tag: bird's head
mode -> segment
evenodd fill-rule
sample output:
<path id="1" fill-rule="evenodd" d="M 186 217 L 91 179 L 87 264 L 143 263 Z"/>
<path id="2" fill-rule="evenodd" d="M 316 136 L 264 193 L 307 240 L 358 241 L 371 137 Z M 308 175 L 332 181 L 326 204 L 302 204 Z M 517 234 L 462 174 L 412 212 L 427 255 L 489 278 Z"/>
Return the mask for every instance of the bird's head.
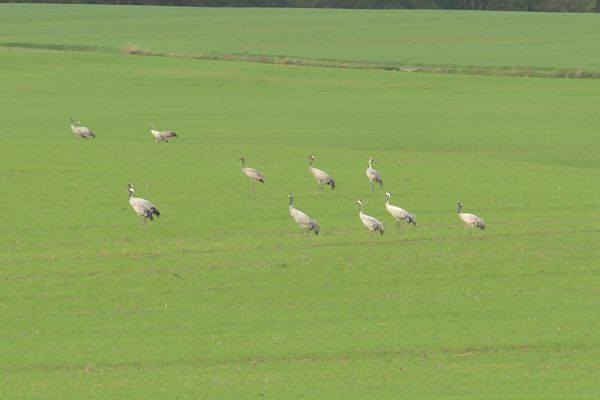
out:
<path id="1" fill-rule="evenodd" d="M 357 200 L 356 203 L 361 206 L 363 205 L 362 201 L 361 200 Z"/>
<path id="2" fill-rule="evenodd" d="M 311 154 L 309 155 L 309 159 L 314 160 L 315 158 L 315 156 Z"/>
<path id="3" fill-rule="evenodd" d="M 150 122 L 149 125 L 151 129 L 154 129 L 154 126 L 153 122 Z"/>
<path id="4" fill-rule="evenodd" d="M 243 163 L 245 160 L 246 159 L 242 156 L 241 155 L 240 159 Z"/>
<path id="5" fill-rule="evenodd" d="M 461 210 L 463 206 L 464 205 L 460 202 L 458 202 L 457 205 L 458 212 L 460 213 Z"/>
<path id="6" fill-rule="evenodd" d="M 293 193 L 289 193 L 289 198 L 293 198 Z"/>
<path id="7" fill-rule="evenodd" d="M 134 189 L 131 183 L 128 183 L 127 191 L 132 194 L 134 193 Z"/>
<path id="8" fill-rule="evenodd" d="M 388 199 L 391 198 L 391 194 L 389 192 L 385 192 L 386 199 L 387 197 Z"/>

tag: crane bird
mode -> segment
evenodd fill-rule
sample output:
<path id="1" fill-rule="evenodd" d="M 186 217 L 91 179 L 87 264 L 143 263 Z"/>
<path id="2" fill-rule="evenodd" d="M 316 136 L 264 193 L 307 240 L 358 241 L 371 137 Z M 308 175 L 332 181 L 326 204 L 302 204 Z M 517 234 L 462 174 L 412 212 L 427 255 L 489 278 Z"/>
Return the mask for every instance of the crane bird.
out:
<path id="1" fill-rule="evenodd" d="M 129 202 L 132 207 L 136 213 L 140 216 L 144 217 L 144 223 L 148 219 L 153 220 L 153 216 L 159 217 L 160 213 L 153 204 L 149 201 L 141 198 L 133 197 L 134 191 L 133 185 L 129 183 L 128 186 Z"/>
<path id="2" fill-rule="evenodd" d="M 397 222 L 397 229 L 400 228 L 401 221 L 405 221 L 410 224 L 412 223 L 416 228 L 416 219 L 415 215 L 399 207 L 392 205 L 389 203 L 391 196 L 390 192 L 386 192 L 386 201 L 385 205 L 387 210 Z"/>
<path id="3" fill-rule="evenodd" d="M 319 185 L 319 190 L 323 190 L 323 185 L 330 185 L 332 189 L 335 189 L 335 182 L 333 178 L 328 174 L 324 171 L 319 169 L 312 166 L 315 158 L 314 155 L 309 155 L 310 162 L 309 163 L 309 169 L 310 173 L 314 176 L 317 181 Z"/>
<path id="4" fill-rule="evenodd" d="M 252 188 L 254 188 L 256 182 L 260 182 L 264 184 L 265 180 L 265 177 L 263 173 L 253 168 L 247 167 L 244 166 L 245 160 L 244 156 L 240 157 L 241 165 L 241 170 L 245 175 L 249 177 L 252 183 Z"/>
<path id="5" fill-rule="evenodd" d="M 458 207 L 458 215 L 460 219 L 464 222 L 464 226 L 467 228 L 473 228 L 473 227 L 485 230 L 486 226 L 483 219 L 473 214 L 467 213 L 463 213 L 461 212 L 463 205 L 460 201 L 457 205 Z M 471 237 L 471 230 L 469 229 L 469 237 Z"/>
<path id="6" fill-rule="evenodd" d="M 177 137 L 177 135 L 175 131 L 159 131 L 154 129 L 154 125 L 151 121 L 150 124 L 150 131 L 151 133 L 155 139 L 155 143 L 162 141 L 168 142 L 169 137 Z"/>
<path id="7" fill-rule="evenodd" d="M 372 164 L 374 160 L 372 156 L 368 160 L 369 166 L 366 171 L 366 174 L 372 185 L 372 192 L 374 192 L 374 183 L 379 183 L 381 187 L 382 185 L 383 187 L 383 181 L 380 174 L 374 169 L 372 168 Z"/>
<path id="8" fill-rule="evenodd" d="M 305 230 L 307 233 L 312 230 L 318 236 L 320 228 L 316 221 L 303 212 L 297 209 L 293 205 L 293 193 L 289 193 L 289 211 L 290 215 L 294 220 L 300 227 L 303 233 Z"/>
<path id="9" fill-rule="evenodd" d="M 362 212 L 363 208 L 363 204 L 361 200 L 357 200 L 357 204 L 359 205 L 359 216 L 364 226 L 372 232 L 378 231 L 382 236 L 384 233 L 384 227 L 382 223 L 374 217 L 367 215 Z"/>
<path id="10" fill-rule="evenodd" d="M 74 117 L 70 117 L 71 121 L 70 125 L 72 131 L 75 136 L 82 137 L 86 139 L 89 137 L 95 138 L 95 133 L 89 128 L 82 126 L 81 125 L 80 121 L 76 120 Z"/>

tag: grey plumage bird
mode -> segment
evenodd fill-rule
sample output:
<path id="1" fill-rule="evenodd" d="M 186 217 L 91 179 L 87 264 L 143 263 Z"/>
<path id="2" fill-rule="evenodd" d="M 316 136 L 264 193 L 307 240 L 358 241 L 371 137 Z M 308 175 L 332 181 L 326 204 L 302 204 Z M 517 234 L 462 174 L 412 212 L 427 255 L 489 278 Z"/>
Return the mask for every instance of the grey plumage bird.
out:
<path id="1" fill-rule="evenodd" d="M 297 209 L 293 205 L 293 200 L 294 198 L 292 192 L 289 195 L 289 214 L 300 227 L 303 232 L 313 231 L 317 235 L 319 234 L 320 228 L 317 222 L 313 219 L 303 212 Z"/>
<path id="2" fill-rule="evenodd" d="M 471 228 L 475 227 L 485 231 L 486 226 L 483 219 L 473 214 L 467 213 L 462 213 L 463 204 L 459 201 L 457 205 L 459 219 L 460 218 L 463 222 L 465 227 L 469 229 L 469 237 L 471 237 Z"/>
<path id="3" fill-rule="evenodd" d="M 328 174 L 324 171 L 319 169 L 312 166 L 315 158 L 314 155 L 309 155 L 310 162 L 309 163 L 309 169 L 310 173 L 314 176 L 317 181 L 319 185 L 319 190 L 323 190 L 323 185 L 327 185 L 331 186 L 332 190 L 335 189 L 335 180 Z"/>
<path id="4" fill-rule="evenodd" d="M 404 209 L 397 206 L 392 205 L 389 203 L 391 196 L 390 192 L 386 192 L 386 201 L 385 205 L 387 210 L 397 222 L 397 227 L 399 229 L 401 221 L 405 221 L 409 224 L 413 224 L 416 228 L 416 218 L 414 214 L 410 213 Z"/>
<path id="5" fill-rule="evenodd" d="M 372 192 L 374 192 L 374 183 L 379 183 L 381 187 L 382 185 L 383 187 L 383 181 L 381 176 L 376 170 L 372 168 L 372 164 L 374 160 L 372 156 L 368 160 L 369 166 L 366 171 L 366 174 L 372 185 Z"/>
<path id="6" fill-rule="evenodd" d="M 364 226 L 372 232 L 379 232 L 382 236 L 384 233 L 384 227 L 382 223 L 374 217 L 367 215 L 363 213 L 363 205 L 362 201 L 358 200 L 356 201 L 359 206 L 359 216 Z"/>
<path id="7" fill-rule="evenodd" d="M 247 167 L 245 167 L 245 159 L 242 155 L 242 157 L 240 157 L 241 165 L 241 171 L 247 176 L 248 176 L 252 183 L 252 188 L 254 188 L 256 182 L 265 183 L 265 177 L 263 173 L 253 168 Z"/>
<path id="8" fill-rule="evenodd" d="M 137 214 L 142 217 L 144 217 L 144 223 L 148 219 L 152 221 L 154 216 L 159 217 L 160 213 L 158 209 L 149 201 L 145 199 L 141 198 L 133 197 L 134 189 L 132 184 L 128 184 L 129 203 Z"/>
<path id="9" fill-rule="evenodd" d="M 150 131 L 152 135 L 155 139 L 155 143 L 162 141 L 168 142 L 168 139 L 172 137 L 177 137 L 177 135 L 175 131 L 159 131 L 154 129 L 154 125 L 151 121 L 150 124 Z"/>
<path id="10" fill-rule="evenodd" d="M 76 120 L 74 117 L 70 117 L 71 121 L 70 126 L 72 131 L 75 136 L 80 137 L 86 139 L 89 137 L 95 138 L 95 134 L 90 128 L 82 126 L 81 125 L 80 121 Z"/>

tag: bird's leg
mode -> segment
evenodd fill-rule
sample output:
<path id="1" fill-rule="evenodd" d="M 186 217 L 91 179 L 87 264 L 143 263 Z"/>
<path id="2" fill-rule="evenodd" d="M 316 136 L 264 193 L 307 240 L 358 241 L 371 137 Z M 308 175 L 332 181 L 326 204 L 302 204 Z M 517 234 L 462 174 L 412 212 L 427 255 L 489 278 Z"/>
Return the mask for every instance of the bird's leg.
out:
<path id="1" fill-rule="evenodd" d="M 323 191 L 323 187 L 322 184 L 319 184 L 319 190 L 322 191 Z"/>

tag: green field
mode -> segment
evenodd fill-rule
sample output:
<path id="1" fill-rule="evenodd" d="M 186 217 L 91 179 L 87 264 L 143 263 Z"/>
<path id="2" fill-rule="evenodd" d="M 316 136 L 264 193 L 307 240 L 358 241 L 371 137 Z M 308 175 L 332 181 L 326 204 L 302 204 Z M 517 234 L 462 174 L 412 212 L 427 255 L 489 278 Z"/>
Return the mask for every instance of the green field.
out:
<path id="1" fill-rule="evenodd" d="M 0 107 L 2 119 L 0 155 L 0 327 L 0 398 L 5 399 L 151 399 L 340 398 L 363 399 L 594 399 L 598 395 L 600 306 L 599 121 L 600 80 L 451 75 L 201 60 L 181 57 L 132 56 L 119 51 L 131 45 L 152 51 L 192 54 L 266 54 L 334 60 L 560 68 L 599 70 L 597 15 L 447 12 L 220 9 L 0 4 Z M 159 220 L 143 225 L 128 204 L 126 186 L 130 182 L 162 212 Z M 296 206 L 319 221 L 321 235 L 302 235 L 287 213 L 288 193 L 294 192 Z M 383 206 L 385 190 L 392 192 L 392 202 L 416 213 L 418 225 L 397 230 Z M 307 169 L 309 152 L 316 155 L 316 165 L 336 177 L 337 189 L 320 191 Z M 489 229 L 468 234 L 456 214 L 456 201 L 485 219 Z M 385 236 L 373 236 L 361 225 L 355 200 L 364 200 L 366 212 L 386 224 Z M 266 183 L 253 189 L 239 169 L 239 156 L 266 174 Z M 72 114 L 96 131 L 96 139 L 74 139 L 68 125 Z M 370 154 L 386 185 L 372 193 L 365 171 Z M 179 132 L 169 143 L 153 143 L 148 122 Z"/>
<path id="2" fill-rule="evenodd" d="M 516 67 L 561 68 L 600 71 L 600 52 L 595 51 L 600 41 L 600 14 L 435 11 L 427 10 L 380 10 L 242 9 L 110 6 L 30 5 L 2 4 L 0 44 L 17 43 L 33 46 L 57 45 L 107 49 L 138 49 L 157 52 L 173 52 L 197 55 L 260 55 L 300 57 L 310 59 L 372 62 L 397 64 L 446 66 L 450 65 L 505 68 Z"/>

